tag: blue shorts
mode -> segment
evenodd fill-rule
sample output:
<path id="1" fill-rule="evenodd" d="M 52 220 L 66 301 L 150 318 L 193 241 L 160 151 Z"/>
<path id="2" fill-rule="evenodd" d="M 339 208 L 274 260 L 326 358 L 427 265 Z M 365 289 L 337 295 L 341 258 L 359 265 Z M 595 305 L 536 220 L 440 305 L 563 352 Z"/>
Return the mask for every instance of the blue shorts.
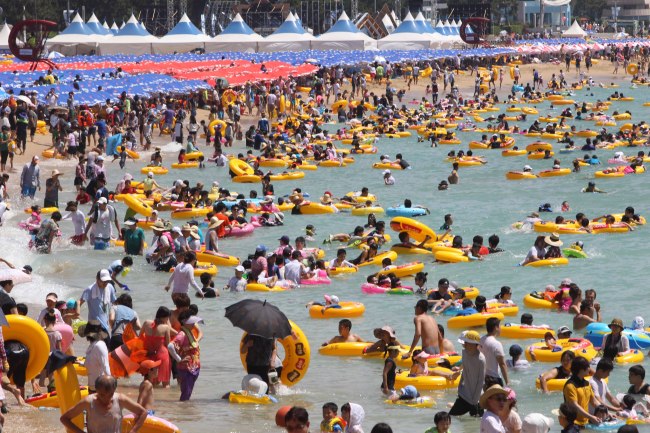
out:
<path id="1" fill-rule="evenodd" d="M 109 246 L 109 239 L 95 238 L 94 243 L 94 250 L 106 250 Z"/>
<path id="2" fill-rule="evenodd" d="M 36 191 L 36 187 L 28 187 L 26 186 L 22 188 L 21 196 L 26 197 L 28 196 L 33 199 L 35 195 Z"/>

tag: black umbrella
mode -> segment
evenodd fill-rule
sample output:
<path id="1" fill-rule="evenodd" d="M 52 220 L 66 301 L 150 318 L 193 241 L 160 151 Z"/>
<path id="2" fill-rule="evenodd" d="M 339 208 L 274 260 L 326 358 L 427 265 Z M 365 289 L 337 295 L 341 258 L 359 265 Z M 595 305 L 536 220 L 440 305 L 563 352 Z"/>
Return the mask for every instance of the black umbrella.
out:
<path id="1" fill-rule="evenodd" d="M 259 336 L 265 338 L 284 338 L 291 335 L 291 326 L 287 316 L 275 306 L 264 301 L 249 299 L 245 299 L 226 308 L 225 317 L 229 319 L 234 326 L 242 329 L 250 334 Z"/>

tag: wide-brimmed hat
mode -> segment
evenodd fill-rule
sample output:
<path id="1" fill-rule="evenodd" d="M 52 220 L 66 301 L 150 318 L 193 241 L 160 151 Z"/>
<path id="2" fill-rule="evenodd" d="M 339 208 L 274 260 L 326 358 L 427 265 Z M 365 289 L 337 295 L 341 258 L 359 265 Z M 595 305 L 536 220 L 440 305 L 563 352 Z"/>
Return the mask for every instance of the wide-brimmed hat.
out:
<path id="1" fill-rule="evenodd" d="M 545 237 L 544 240 L 547 244 L 552 246 L 559 247 L 563 245 L 563 242 L 559 239 L 559 234 L 555 233 L 553 233 L 550 235 Z"/>
<path id="2" fill-rule="evenodd" d="M 608 326 L 611 330 L 613 326 L 617 326 L 622 329 L 624 329 L 623 321 L 622 320 L 618 318 L 614 318 Z"/>
<path id="3" fill-rule="evenodd" d="M 190 236 L 195 239 L 200 239 L 200 235 L 197 226 L 191 226 L 190 231 Z"/>
<path id="4" fill-rule="evenodd" d="M 382 332 L 387 332 L 391 338 L 395 338 L 396 336 L 394 329 L 390 326 L 386 325 L 380 328 L 375 328 L 373 331 L 374 334 L 377 334 Z"/>
<path id="5" fill-rule="evenodd" d="M 496 395 L 502 395 L 506 396 L 510 393 L 499 385 L 497 384 L 487 389 L 480 397 L 479 404 L 481 408 L 485 409 L 487 404 L 488 399 Z"/>
<path id="6" fill-rule="evenodd" d="M 53 177 L 62 175 L 64 174 L 59 171 L 59 170 L 56 169 L 52 171 L 52 175 L 51 176 Z"/>
<path id="7" fill-rule="evenodd" d="M 463 332 L 458 340 L 461 344 L 467 344 L 465 343 L 474 344 L 480 344 L 480 338 L 481 340 L 480 334 L 476 331 L 471 330 Z"/>
<path id="8" fill-rule="evenodd" d="M 157 231 L 163 231 L 165 230 L 165 226 L 163 222 L 161 221 L 157 221 L 153 224 L 152 229 L 152 230 Z"/>
<path id="9" fill-rule="evenodd" d="M 85 338 L 89 336 L 93 337 L 96 340 L 103 340 L 108 338 L 108 334 L 103 328 L 101 324 L 98 320 L 91 320 L 87 323 L 82 325 L 78 328 L 78 334 L 81 338 Z"/>
<path id="10" fill-rule="evenodd" d="M 539 218 L 539 213 L 537 212 L 533 212 L 527 216 L 530 218 Z"/>
<path id="11" fill-rule="evenodd" d="M 216 217 L 212 217 L 209 224 L 208 229 L 212 229 L 217 228 L 221 225 L 223 224 L 223 220 L 220 219 Z"/>
<path id="12" fill-rule="evenodd" d="M 78 203 L 75 201 L 68 201 L 66 206 L 65 211 L 71 211 L 71 208 L 74 207 L 78 207 Z"/>

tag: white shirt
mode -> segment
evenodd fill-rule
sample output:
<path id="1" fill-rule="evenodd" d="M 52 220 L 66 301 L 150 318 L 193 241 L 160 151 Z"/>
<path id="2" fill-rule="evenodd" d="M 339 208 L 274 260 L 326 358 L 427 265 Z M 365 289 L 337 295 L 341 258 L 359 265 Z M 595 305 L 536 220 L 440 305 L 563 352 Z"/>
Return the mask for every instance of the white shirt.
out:
<path id="1" fill-rule="evenodd" d="M 173 286 L 172 293 L 188 293 L 190 284 L 197 292 L 201 292 L 201 287 L 196 282 L 194 278 L 194 269 L 192 265 L 187 263 L 179 263 L 176 267 L 169 280 L 168 285 Z"/>
<path id="2" fill-rule="evenodd" d="M 505 427 L 503 425 L 500 419 L 497 415 L 493 413 L 488 410 L 486 410 L 483 415 L 481 420 L 480 429 L 480 433 L 506 433 Z"/>
<path id="3" fill-rule="evenodd" d="M 297 260 L 293 260 L 285 265 L 284 278 L 297 284 L 300 284 L 301 274 L 302 274 L 303 264 Z"/>
<path id="4" fill-rule="evenodd" d="M 493 336 L 486 336 L 481 337 L 480 351 L 484 354 L 486 361 L 486 368 L 485 372 L 486 376 L 500 377 L 499 370 L 499 365 L 497 361 L 498 356 L 504 357 L 504 352 L 502 344 Z"/>
<path id="5" fill-rule="evenodd" d="M 84 364 L 88 373 L 88 385 L 93 388 L 97 378 L 103 375 L 111 375 L 108 359 L 108 350 L 106 344 L 102 340 L 91 343 L 86 352 L 86 359 Z"/>
<path id="6" fill-rule="evenodd" d="M 83 212 L 78 210 L 70 213 L 63 217 L 64 220 L 70 219 L 73 224 L 75 231 L 75 236 L 83 235 L 85 230 L 85 216 Z"/>
<path id="7" fill-rule="evenodd" d="M 591 387 L 595 396 L 603 402 L 607 402 L 607 395 L 609 392 L 608 384 L 601 379 L 593 377 L 588 381 Z M 594 414 L 594 408 L 590 401 L 588 409 L 590 414 Z"/>
<path id="8" fill-rule="evenodd" d="M 227 284 L 228 289 L 232 292 L 240 292 L 245 291 L 246 286 L 247 282 L 244 278 L 239 278 L 239 280 L 236 276 L 232 276 L 234 277 L 231 277 Z"/>
<path id="9" fill-rule="evenodd" d="M 112 206 L 108 205 L 104 211 L 98 209 L 97 217 L 97 221 L 94 225 L 94 236 L 97 238 L 109 239 L 111 236 L 111 224 L 115 219 L 116 216 L 114 208 Z"/>
<path id="10" fill-rule="evenodd" d="M 38 317 L 37 321 L 40 325 L 44 327 L 45 325 L 44 321 L 44 317 L 48 312 L 49 308 L 45 308 L 43 309 L 42 309 Z M 54 307 L 54 311 L 56 319 L 56 323 L 64 323 L 60 311 Z"/>

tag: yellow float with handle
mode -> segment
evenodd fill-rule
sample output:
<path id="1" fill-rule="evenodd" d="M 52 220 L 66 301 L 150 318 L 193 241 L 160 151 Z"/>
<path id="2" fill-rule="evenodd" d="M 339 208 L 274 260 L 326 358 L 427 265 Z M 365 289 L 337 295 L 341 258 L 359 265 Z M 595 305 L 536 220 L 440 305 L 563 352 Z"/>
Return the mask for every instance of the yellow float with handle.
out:
<path id="1" fill-rule="evenodd" d="M 179 169 L 198 168 L 200 163 L 196 162 L 186 162 L 180 163 L 176 162 L 178 163 L 173 163 L 172 162 L 171 167 L 175 169 Z"/>
<path id="2" fill-rule="evenodd" d="M 557 266 L 566 265 L 570 262 L 567 258 L 563 257 L 558 258 L 544 259 L 528 263 L 523 266 L 530 267 L 540 267 Z"/>
<path id="3" fill-rule="evenodd" d="M 372 206 L 368 207 L 364 207 L 354 208 L 351 211 L 351 215 L 358 216 L 366 216 L 372 213 L 376 215 L 383 214 L 385 213 L 385 211 L 382 207 L 376 206 Z"/>
<path id="4" fill-rule="evenodd" d="M 308 202 L 310 203 L 300 205 L 300 214 L 308 215 L 325 214 L 331 214 L 336 212 L 336 209 L 332 206 L 314 202 Z"/>
<path id="5" fill-rule="evenodd" d="M 554 177 L 565 176 L 571 174 L 571 170 L 568 168 L 561 168 L 559 169 L 554 169 L 542 171 L 538 174 L 538 176 L 543 178 Z"/>
<path id="6" fill-rule="evenodd" d="M 180 219 L 189 220 L 195 217 L 205 217 L 208 213 L 212 211 L 212 208 L 180 208 L 182 209 L 175 210 L 171 212 L 171 219 Z"/>
<path id="7" fill-rule="evenodd" d="M 454 251 L 441 250 L 434 253 L 434 257 L 436 261 L 446 263 L 452 263 L 469 262 L 469 258 L 463 254 L 462 250 Z"/>
<path id="8" fill-rule="evenodd" d="M 381 276 L 390 274 L 394 274 L 398 278 L 410 276 L 416 274 L 424 269 L 424 263 L 420 262 L 413 262 L 397 266 L 387 269 L 383 269 L 376 274 L 377 276 Z"/>
<path id="9" fill-rule="evenodd" d="M 186 153 L 185 155 L 185 159 L 188 161 L 194 161 L 199 159 L 204 156 L 203 152 L 199 151 L 195 151 L 195 152 Z"/>
<path id="10" fill-rule="evenodd" d="M 47 335 L 43 328 L 33 319 L 26 316 L 16 315 L 6 315 L 8 326 L 3 326 L 2 330 L 4 341 L 15 340 L 26 346 L 30 354 L 25 374 L 26 381 L 29 381 L 39 375 L 46 365 L 49 355 L 49 340 Z M 76 387 L 78 392 L 79 384 L 77 383 Z"/>
<path id="11" fill-rule="evenodd" d="M 326 356 L 363 356 L 365 349 L 371 346 L 373 344 L 369 342 L 343 342 L 341 343 L 334 343 L 328 344 L 319 348 L 319 354 Z"/>
<path id="12" fill-rule="evenodd" d="M 505 323 L 501 325 L 500 335 L 504 338 L 521 339 L 543 339 L 545 335 L 549 332 L 555 336 L 555 332 L 551 329 L 549 327 L 543 326 L 526 325 L 511 323 Z"/>
<path id="13" fill-rule="evenodd" d="M 238 176 L 243 175 L 254 175 L 254 169 L 246 162 L 239 159 L 231 159 L 229 162 L 229 169 Z"/>
<path id="14" fill-rule="evenodd" d="M 516 149 L 518 150 L 510 149 L 506 149 L 508 150 L 503 150 L 502 153 L 501 153 L 503 157 L 508 157 L 523 156 L 527 154 L 527 151 L 522 149 Z"/>
<path id="15" fill-rule="evenodd" d="M 330 308 L 324 309 L 325 307 L 317 305 L 314 305 L 309 308 L 309 314 L 311 318 L 318 319 L 340 318 L 359 317 L 363 315 L 365 311 L 365 307 L 361 302 L 341 301 L 338 305 L 342 308 Z"/>
<path id="16" fill-rule="evenodd" d="M 548 300 L 542 297 L 534 296 L 534 294 L 526 294 L 523 300 L 524 305 L 529 308 L 557 309 L 559 306 L 558 302 Z"/>
<path id="17" fill-rule="evenodd" d="M 40 214 L 46 215 L 47 214 L 51 214 L 54 212 L 58 211 L 60 210 L 56 207 L 47 207 L 43 208 L 40 208 Z M 30 208 L 25 208 L 23 213 L 30 214 L 32 213 L 32 209 Z"/>
<path id="18" fill-rule="evenodd" d="M 560 339 L 556 341 L 556 345 L 562 348 L 562 350 L 554 351 L 550 350 L 544 341 L 536 343 L 526 348 L 525 352 L 526 357 L 529 361 L 548 362 L 560 362 L 562 353 L 568 350 L 574 352 L 576 356 L 580 356 L 585 357 L 589 361 L 597 355 L 597 352 L 593 346 L 592 343 L 585 339 L 579 338 L 570 338 L 568 339 Z"/>
<path id="19" fill-rule="evenodd" d="M 334 113 L 339 112 L 337 111 L 341 108 L 345 108 L 344 109 L 348 106 L 348 101 L 344 99 L 341 99 L 336 101 L 332 104 L 331 109 Z"/>
<path id="20" fill-rule="evenodd" d="M 615 358 L 615 362 L 619 364 L 624 364 L 633 363 L 635 364 L 642 363 L 644 359 L 644 355 L 642 351 L 635 349 L 631 349 L 625 352 L 620 352 Z"/>
<path id="21" fill-rule="evenodd" d="M 166 168 L 161 166 L 146 166 L 141 168 L 141 170 L 140 170 L 142 174 L 147 174 L 151 172 L 157 175 L 164 175 L 168 173 L 170 171 Z"/>
<path id="22" fill-rule="evenodd" d="M 51 392 L 45 393 L 34 396 L 25 400 L 25 402 L 34 407 L 41 408 L 39 407 L 55 408 L 59 408 L 59 403 L 58 394 L 56 390 Z M 85 398 L 89 394 L 87 386 L 80 386 L 80 397 Z"/>
<path id="23" fill-rule="evenodd" d="M 222 135 L 224 135 L 225 130 L 226 126 L 226 122 L 223 122 L 225 121 L 219 119 L 215 119 L 209 124 L 208 128 L 212 136 L 215 136 L 215 127 L 219 126 Z"/>
<path id="24" fill-rule="evenodd" d="M 280 286 L 277 286 L 269 287 L 263 284 L 255 283 L 250 283 L 246 285 L 246 291 L 259 292 L 282 292 L 288 290 Z"/>
<path id="25" fill-rule="evenodd" d="M 504 314 L 497 312 L 491 313 L 480 313 L 464 316 L 460 316 L 452 317 L 448 320 L 447 324 L 448 328 L 453 329 L 457 329 L 473 327 L 480 327 L 485 326 L 488 319 L 492 318 L 496 318 L 500 320 L 504 320 Z"/>
<path id="26" fill-rule="evenodd" d="M 413 385 L 419 390 L 433 390 L 456 389 L 460 382 L 460 375 L 454 380 L 448 380 L 447 378 L 440 376 L 430 376 L 432 375 L 425 376 L 409 377 L 409 371 L 405 371 L 397 374 L 395 380 L 395 388 L 402 388 L 409 385 Z M 437 367 L 429 370 L 430 375 L 432 372 L 439 371 L 449 375 L 453 373 L 451 370 L 441 367 Z"/>
<path id="27" fill-rule="evenodd" d="M 397 245 L 391 246 L 391 251 L 399 255 L 409 255 L 418 254 L 431 255 L 435 253 L 431 250 L 425 249 L 426 248 L 408 247 Z"/>
<path id="28" fill-rule="evenodd" d="M 281 377 L 282 384 L 290 387 L 295 385 L 303 379 L 308 370 L 310 362 L 310 346 L 307 337 L 294 321 L 289 320 L 291 326 L 292 334 L 282 339 L 277 340 L 283 347 L 285 352 L 285 356 L 282 362 L 283 367 Z M 240 358 L 243 366 L 246 367 L 246 355 L 240 352 Z M 247 333 L 244 333 L 240 342 L 240 348 L 241 348 Z"/>
<path id="29" fill-rule="evenodd" d="M 237 392 L 230 392 L 228 398 L 229 402 L 235 404 L 270 404 L 274 401 L 267 395 L 260 396 L 260 395 L 248 393 L 247 391 L 239 391 Z"/>
<path id="30" fill-rule="evenodd" d="M 202 251 L 200 252 L 196 252 L 197 260 L 201 262 L 205 262 L 213 264 L 219 266 L 239 266 L 240 262 L 239 258 L 229 255 L 221 253 L 207 253 Z"/>
<path id="31" fill-rule="evenodd" d="M 547 390 L 551 392 L 558 391 L 563 391 L 565 385 L 568 379 L 569 378 L 563 379 L 550 379 L 546 380 L 546 386 Z M 540 390 L 542 389 L 539 377 L 536 380 L 536 388 Z M 584 379 L 589 382 L 592 376 L 588 376 Z M 604 381 L 606 383 L 608 382 L 608 378 L 605 378 Z"/>
<path id="32" fill-rule="evenodd" d="M 397 232 L 407 231 L 410 237 L 419 242 L 421 242 L 425 240 L 428 235 L 431 241 L 437 240 L 437 234 L 430 227 L 414 219 L 406 217 L 396 217 L 391 220 L 390 225 L 391 229 Z"/>
<path id="33" fill-rule="evenodd" d="M 384 259 L 388 257 L 392 261 L 396 260 L 398 256 L 398 253 L 394 251 L 387 251 L 379 254 L 367 261 L 359 264 L 358 267 L 362 267 L 366 266 L 373 265 L 381 266 Z"/>

